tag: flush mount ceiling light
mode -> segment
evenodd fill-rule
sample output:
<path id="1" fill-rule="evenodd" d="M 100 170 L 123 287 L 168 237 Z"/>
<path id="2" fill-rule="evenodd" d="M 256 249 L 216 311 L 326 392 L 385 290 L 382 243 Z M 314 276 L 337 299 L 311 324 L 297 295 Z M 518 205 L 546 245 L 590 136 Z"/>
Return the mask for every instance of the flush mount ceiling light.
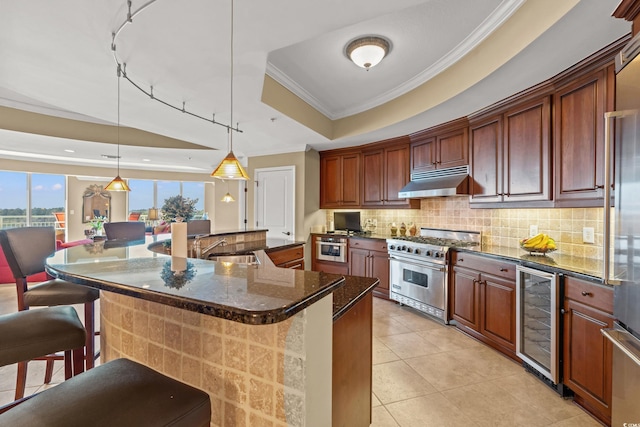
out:
<path id="1" fill-rule="evenodd" d="M 382 37 L 376 36 L 368 36 L 358 38 L 352 41 L 346 46 L 345 51 L 347 57 L 358 66 L 367 70 L 381 62 L 390 50 L 390 42 Z"/>
<path id="2" fill-rule="evenodd" d="M 130 191 L 130 189 L 125 181 L 120 177 L 119 172 L 119 164 L 120 156 L 119 152 L 120 142 L 120 86 L 121 68 L 119 63 L 117 68 L 118 86 L 118 98 L 117 119 L 117 176 L 110 182 L 109 182 L 105 188 L 106 191 Z"/>

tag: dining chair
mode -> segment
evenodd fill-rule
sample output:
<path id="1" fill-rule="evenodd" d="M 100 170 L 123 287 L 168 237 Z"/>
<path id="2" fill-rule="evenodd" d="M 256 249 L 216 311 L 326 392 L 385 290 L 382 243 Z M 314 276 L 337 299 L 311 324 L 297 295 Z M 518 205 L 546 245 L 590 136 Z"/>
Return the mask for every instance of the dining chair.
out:
<path id="1" fill-rule="evenodd" d="M 33 307 L 58 306 L 80 304 L 84 304 L 84 323 L 86 331 L 85 346 L 85 365 L 87 370 L 93 368 L 95 357 L 94 351 L 95 331 L 95 302 L 99 297 L 99 291 L 95 289 L 58 279 L 52 279 L 30 286 L 27 282 L 27 276 L 45 271 L 45 259 L 55 252 L 55 232 L 53 227 L 25 227 L 0 230 L 0 243 L 16 283 L 18 310 L 23 311 Z M 27 371 L 27 362 L 19 362 L 18 367 L 18 373 L 16 383 L 16 400 L 24 395 Z M 46 362 L 45 383 L 50 383 L 52 375 L 54 360 L 62 360 L 61 356 L 54 354 L 43 357 Z"/>
<path id="2" fill-rule="evenodd" d="M 139 240 L 145 238 L 145 225 L 143 222 L 135 221 L 128 222 L 114 222 L 106 223 L 103 225 L 107 240 Z"/>

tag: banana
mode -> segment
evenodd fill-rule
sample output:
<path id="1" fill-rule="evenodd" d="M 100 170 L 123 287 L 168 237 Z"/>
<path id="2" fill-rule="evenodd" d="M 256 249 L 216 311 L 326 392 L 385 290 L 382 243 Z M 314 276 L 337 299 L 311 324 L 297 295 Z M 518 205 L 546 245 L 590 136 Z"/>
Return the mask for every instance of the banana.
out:
<path id="1" fill-rule="evenodd" d="M 520 244 L 524 249 L 533 250 L 544 252 L 557 249 L 556 241 L 544 233 L 540 233 L 532 237 L 520 240 Z"/>
<path id="2" fill-rule="evenodd" d="M 523 246 L 526 248 L 535 248 L 547 239 L 548 237 L 545 233 L 540 233 L 530 238 L 525 241 Z"/>

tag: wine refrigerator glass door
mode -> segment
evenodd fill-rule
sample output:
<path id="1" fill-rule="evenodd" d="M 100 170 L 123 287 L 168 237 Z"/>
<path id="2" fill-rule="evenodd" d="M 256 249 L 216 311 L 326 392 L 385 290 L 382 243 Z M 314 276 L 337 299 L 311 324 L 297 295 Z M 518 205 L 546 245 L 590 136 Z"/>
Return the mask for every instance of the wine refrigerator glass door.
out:
<path id="1" fill-rule="evenodd" d="M 549 273 L 525 267 L 517 266 L 516 296 L 517 300 L 516 311 L 516 354 L 525 362 L 556 384 L 559 380 L 558 363 L 558 304 L 557 284 L 558 278 L 557 274 Z"/>

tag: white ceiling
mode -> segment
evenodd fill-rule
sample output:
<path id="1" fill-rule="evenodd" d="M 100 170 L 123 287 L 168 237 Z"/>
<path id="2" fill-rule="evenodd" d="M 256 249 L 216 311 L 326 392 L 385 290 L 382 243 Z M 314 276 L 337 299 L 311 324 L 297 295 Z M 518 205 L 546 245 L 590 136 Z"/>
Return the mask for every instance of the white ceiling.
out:
<path id="1" fill-rule="evenodd" d="M 234 0 L 234 94 L 233 119 L 244 132 L 234 135 L 234 152 L 242 157 L 306 150 L 310 147 L 320 150 L 375 141 L 409 133 L 468 114 L 552 76 L 631 31 L 629 23 L 610 17 L 620 0 L 572 0 L 577 4 L 560 20 L 501 67 L 461 93 L 407 119 L 373 131 L 331 141 L 260 101 L 266 73 L 332 120 L 347 117 L 384 104 L 418 87 L 467 55 L 473 55 L 473 48 L 513 15 L 528 0 L 282 0 L 262 1 Z M 45 0 L 16 1 L 0 0 L 0 105 L 57 116 L 104 124 L 117 124 L 117 80 L 111 33 L 126 21 L 127 1 Z M 230 0 L 156 0 L 122 29 L 117 38 L 116 56 L 127 65 L 127 75 L 149 92 L 151 85 L 156 96 L 199 115 L 230 123 Z M 153 147 L 121 146 L 121 167 L 209 173 L 227 152 L 227 129 L 167 108 L 121 79 L 120 124 L 202 145 L 212 150 L 161 149 Z M 110 167 L 114 161 L 102 158 L 102 154 L 116 154 L 114 145 L 0 130 L 0 157 L 4 158 Z M 346 60 L 343 47 L 357 35 L 379 34 L 391 40 L 393 49 L 380 65 L 367 72 Z M 149 1 L 132 1 L 134 12 Z"/>

